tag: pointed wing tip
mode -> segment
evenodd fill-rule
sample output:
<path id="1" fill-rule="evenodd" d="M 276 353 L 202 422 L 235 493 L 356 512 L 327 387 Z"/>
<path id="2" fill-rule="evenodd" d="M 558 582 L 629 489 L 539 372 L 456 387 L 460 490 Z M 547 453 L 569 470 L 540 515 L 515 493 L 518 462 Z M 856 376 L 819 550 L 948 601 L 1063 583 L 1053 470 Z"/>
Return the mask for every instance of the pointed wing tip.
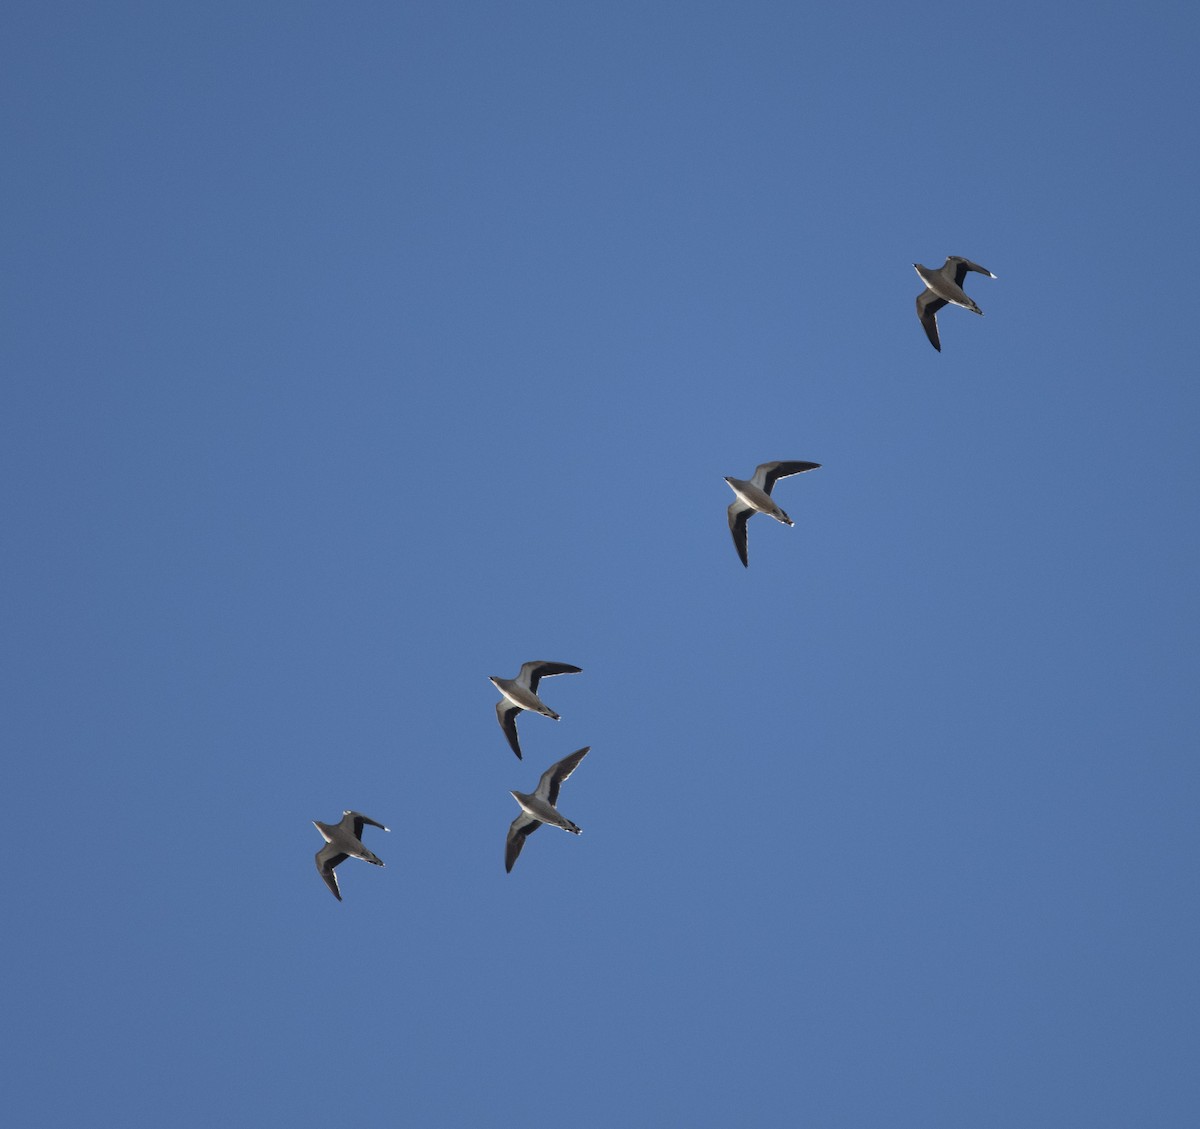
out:
<path id="1" fill-rule="evenodd" d="M 537 824 L 530 825 L 521 823 L 523 813 L 518 815 L 510 826 L 506 839 L 505 850 L 505 867 L 506 873 L 510 873 L 522 851 L 527 834 L 536 829 Z"/>
<path id="2" fill-rule="evenodd" d="M 518 759 L 523 759 L 519 744 L 519 738 L 516 726 L 516 717 L 522 711 L 520 707 L 510 706 L 503 700 L 496 705 L 497 718 L 508 743 L 510 747 Z"/>
<path id="3" fill-rule="evenodd" d="M 754 512 L 750 507 L 742 505 L 739 498 L 728 507 L 729 527 L 737 554 L 744 566 L 748 567 L 748 541 L 747 524 L 750 517 Z"/>

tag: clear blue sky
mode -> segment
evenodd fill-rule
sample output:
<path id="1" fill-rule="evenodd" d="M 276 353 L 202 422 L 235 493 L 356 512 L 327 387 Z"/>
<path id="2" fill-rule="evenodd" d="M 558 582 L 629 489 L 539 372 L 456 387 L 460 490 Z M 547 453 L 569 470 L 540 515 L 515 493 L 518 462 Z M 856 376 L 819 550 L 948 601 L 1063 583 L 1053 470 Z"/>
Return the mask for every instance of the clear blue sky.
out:
<path id="1" fill-rule="evenodd" d="M 1197 57 L 1200 23 L 1194 4 L 517 3 L 11 4 L 0 35 L 5 283 L 1 308 L 6 854 L 5 1107 L 14 1124 L 43 1127 L 477 1126 L 1161 1129 L 1200 1124 L 1197 630 Z M 777 458 L 824 464 L 774 491 L 796 527 L 753 519 L 747 571 L 730 542 L 724 481 Z M 544 828 L 506 876 L 502 852 L 515 801 L 554 759 L 591 744 L 559 803 L 582 837 Z M 561 722 L 522 718 L 523 763 L 505 745 L 488 680 L 540 657 L 584 668 L 542 685 Z M 943 310 L 939 356 L 915 318 L 916 263 L 953 254 L 991 268 L 966 285 L 986 316 Z M 339 905 L 315 873 L 316 829 L 353 807 L 393 828 L 366 835 L 387 869 L 346 862 Z"/>

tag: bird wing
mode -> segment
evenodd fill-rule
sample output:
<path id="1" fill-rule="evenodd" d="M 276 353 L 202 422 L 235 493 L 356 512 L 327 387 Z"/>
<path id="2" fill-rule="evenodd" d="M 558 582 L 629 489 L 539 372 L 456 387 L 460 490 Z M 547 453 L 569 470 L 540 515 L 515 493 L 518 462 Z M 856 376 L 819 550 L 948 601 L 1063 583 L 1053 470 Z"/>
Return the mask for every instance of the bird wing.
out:
<path id="1" fill-rule="evenodd" d="M 316 866 L 322 878 L 338 900 L 342 900 L 334 868 L 350 856 L 327 844 L 315 856 Z"/>
<path id="2" fill-rule="evenodd" d="M 518 713 L 522 712 L 522 708 L 510 702 L 506 699 L 502 699 L 496 705 L 497 718 L 512 750 L 518 759 L 522 759 L 516 724 L 516 717 Z"/>
<path id="3" fill-rule="evenodd" d="M 352 821 L 352 830 L 356 838 L 361 841 L 362 831 L 365 823 L 379 828 L 385 831 L 389 830 L 386 826 L 358 812 L 350 812 L 347 818 Z"/>
<path id="4" fill-rule="evenodd" d="M 535 693 L 539 682 L 542 677 L 573 673 L 582 673 L 581 668 L 569 664 L 543 661 L 532 661 L 523 664 L 518 677 L 518 681 L 527 684 L 530 690 Z"/>
<path id="5" fill-rule="evenodd" d="M 739 499 L 728 506 L 728 513 L 729 525 L 737 552 L 744 566 L 748 568 L 747 541 L 747 522 L 755 511 Z"/>
<path id="6" fill-rule="evenodd" d="M 566 781 L 575 770 L 591 746 L 579 749 L 553 765 L 543 773 L 534 795 L 547 801 L 552 807 L 556 805 L 562 783 Z"/>
<path id="7" fill-rule="evenodd" d="M 510 872 L 524 845 L 525 839 L 542 824 L 522 810 L 512 823 L 508 831 L 506 840 L 505 861 L 506 872 Z"/>
<path id="8" fill-rule="evenodd" d="M 769 495 L 774 485 L 779 478 L 786 477 L 819 468 L 820 464 L 804 461 L 777 461 L 759 465 L 752 480 L 756 484 Z"/>
<path id="9" fill-rule="evenodd" d="M 939 310 L 948 304 L 946 300 L 935 295 L 932 290 L 926 289 L 916 298 L 916 308 L 919 318 L 928 338 L 935 349 L 940 352 L 941 348 L 936 321 L 936 315 Z"/>
<path id="10" fill-rule="evenodd" d="M 968 272 L 972 271 L 980 273 L 992 278 L 996 277 L 987 269 L 962 257 L 954 256 L 949 260 L 955 264 L 954 280 L 957 286 L 961 289 L 964 280 Z"/>

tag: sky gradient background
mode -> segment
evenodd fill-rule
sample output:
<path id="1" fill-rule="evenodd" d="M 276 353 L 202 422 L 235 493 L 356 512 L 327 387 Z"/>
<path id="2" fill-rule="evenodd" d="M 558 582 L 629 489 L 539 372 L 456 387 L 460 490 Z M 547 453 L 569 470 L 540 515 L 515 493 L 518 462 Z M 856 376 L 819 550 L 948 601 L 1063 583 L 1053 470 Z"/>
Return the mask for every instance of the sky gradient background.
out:
<path id="1" fill-rule="evenodd" d="M 1197 835 L 1197 28 L 1194 4 L 1014 3 L 919 11 L 892 3 L 12 4 L 0 35 L 6 279 L 3 304 L 4 664 L 9 883 L 3 939 L 7 1107 L 14 1124 L 44 1126 L 607 1126 L 1190 1127 L 1200 1122 Z M 515 801 L 554 759 L 593 746 L 559 800 L 583 836 L 542 829 L 506 876 L 502 852 Z M 726 528 L 727 476 L 779 458 L 824 464 L 774 490 L 796 527 L 752 519 L 744 571 Z M 560 723 L 522 715 L 523 763 L 506 748 L 488 681 L 534 658 L 576 663 L 585 673 L 542 683 Z M 996 272 L 966 283 L 987 316 L 943 310 L 939 356 L 916 321 L 914 261 L 935 265 L 956 253 Z M 338 905 L 315 872 L 316 820 L 335 821 L 349 807 L 388 824 L 365 835 L 387 869 L 344 863 Z"/>

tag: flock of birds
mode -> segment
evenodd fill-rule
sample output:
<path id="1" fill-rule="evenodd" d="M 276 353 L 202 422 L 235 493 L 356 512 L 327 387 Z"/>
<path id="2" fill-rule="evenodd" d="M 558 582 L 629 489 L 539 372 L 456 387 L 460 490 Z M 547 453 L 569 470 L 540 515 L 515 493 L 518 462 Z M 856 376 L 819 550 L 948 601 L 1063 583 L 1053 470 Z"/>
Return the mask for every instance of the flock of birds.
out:
<path id="1" fill-rule="evenodd" d="M 546 769 L 532 793 L 511 792 L 521 810 L 508 829 L 505 850 L 505 870 L 510 872 L 529 835 L 546 823 L 578 836 L 582 830 L 556 809 L 561 787 L 589 752 L 590 746 L 575 751 Z M 760 512 L 790 527 L 795 523 L 770 495 L 777 480 L 820 468 L 820 464 L 806 461 L 775 461 L 759 465 L 749 480 L 725 477 L 736 498 L 728 507 L 729 526 L 739 559 L 748 568 L 747 527 L 749 518 Z M 560 662 L 533 661 L 524 663 L 513 680 L 492 676 L 490 680 L 503 697 L 495 706 L 499 725 L 517 759 L 523 759 L 516 726 L 517 715 L 526 710 L 559 721 L 561 716 L 546 705 L 537 694 L 540 678 L 582 672 L 580 667 Z M 932 346 L 941 351 L 936 315 L 948 303 L 982 315 L 982 310 L 961 288 L 968 272 L 976 272 L 995 278 L 991 271 L 960 256 L 950 256 L 940 269 L 912 264 L 926 287 L 916 299 L 917 315 Z M 386 865 L 361 842 L 365 824 L 389 831 L 384 825 L 360 813 L 346 810 L 337 825 L 312 821 L 326 842 L 315 857 L 317 870 L 336 898 L 342 900 L 335 868 L 350 857 L 381 867 Z"/>

